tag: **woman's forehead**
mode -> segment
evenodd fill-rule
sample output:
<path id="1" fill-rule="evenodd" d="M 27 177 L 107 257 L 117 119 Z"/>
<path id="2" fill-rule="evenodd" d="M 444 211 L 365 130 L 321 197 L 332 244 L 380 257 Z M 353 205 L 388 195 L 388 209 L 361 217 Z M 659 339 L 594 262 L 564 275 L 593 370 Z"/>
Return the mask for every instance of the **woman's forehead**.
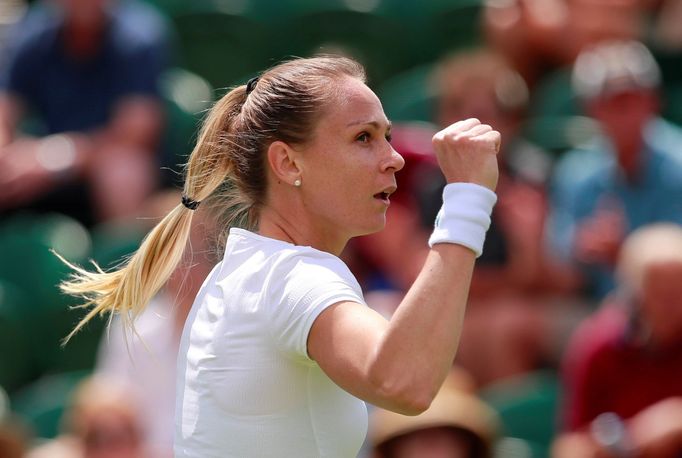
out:
<path id="1" fill-rule="evenodd" d="M 330 103 L 331 108 L 328 112 L 327 120 L 331 123 L 345 127 L 361 124 L 374 123 L 385 125 L 389 124 L 380 101 L 374 92 L 360 80 L 350 78 L 345 80 L 340 85 L 337 92 L 336 99 Z"/>

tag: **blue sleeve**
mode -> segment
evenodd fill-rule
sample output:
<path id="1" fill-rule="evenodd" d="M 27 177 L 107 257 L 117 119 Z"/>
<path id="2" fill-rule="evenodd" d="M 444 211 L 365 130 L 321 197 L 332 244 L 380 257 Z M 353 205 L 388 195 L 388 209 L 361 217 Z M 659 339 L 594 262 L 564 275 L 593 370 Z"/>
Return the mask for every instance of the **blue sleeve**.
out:
<path id="1" fill-rule="evenodd" d="M 160 97 L 160 92 L 159 85 L 161 76 L 163 72 L 167 67 L 167 52 L 162 44 L 142 47 L 129 55 L 128 61 L 124 67 L 127 73 L 126 78 L 122 79 L 121 95 L 146 95 L 154 97 Z"/>
<path id="2" fill-rule="evenodd" d="M 659 204 L 657 219 L 661 221 L 667 221 L 676 223 L 682 225 L 682 153 L 677 150 L 677 154 L 670 158 L 668 162 L 663 167 L 659 181 L 659 194 L 656 199 Z"/>
<path id="3" fill-rule="evenodd" d="M 27 99 L 34 91 L 34 87 L 37 83 L 37 77 L 40 72 L 37 72 L 39 51 L 36 47 L 34 41 L 28 38 L 15 36 L 13 40 L 8 45 L 0 66 L 0 90 Z M 9 36 L 13 36 L 12 31 Z"/>
<path id="4" fill-rule="evenodd" d="M 573 187 L 572 173 L 572 169 L 568 163 L 564 160 L 559 163 L 550 184 L 550 213 L 547 222 L 546 232 L 547 236 L 547 243 L 557 257 L 565 261 L 570 261 L 572 257 L 572 251 L 573 241 L 576 223 L 575 196 L 576 191 Z"/>
<path id="5" fill-rule="evenodd" d="M 125 72 L 125 78 L 122 78 L 121 95 L 133 94 L 160 97 L 159 83 L 162 74 L 170 65 L 172 52 L 170 42 L 170 30 L 165 20 L 154 10 L 144 5 L 134 2 L 122 7 L 118 15 L 117 44 L 124 54 L 124 61 L 121 66 Z"/>

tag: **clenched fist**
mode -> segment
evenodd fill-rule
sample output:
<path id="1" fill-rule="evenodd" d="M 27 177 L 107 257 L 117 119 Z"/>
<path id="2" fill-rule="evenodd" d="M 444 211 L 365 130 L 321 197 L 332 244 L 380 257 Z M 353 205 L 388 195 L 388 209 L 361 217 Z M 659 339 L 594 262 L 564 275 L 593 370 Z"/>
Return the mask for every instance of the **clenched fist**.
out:
<path id="1" fill-rule="evenodd" d="M 432 140 L 439 165 L 448 183 L 467 182 L 478 184 L 495 191 L 499 174 L 497 160 L 497 153 L 500 147 L 501 135 L 490 126 L 482 123 L 477 119 L 472 118 L 455 123 L 435 134 Z"/>

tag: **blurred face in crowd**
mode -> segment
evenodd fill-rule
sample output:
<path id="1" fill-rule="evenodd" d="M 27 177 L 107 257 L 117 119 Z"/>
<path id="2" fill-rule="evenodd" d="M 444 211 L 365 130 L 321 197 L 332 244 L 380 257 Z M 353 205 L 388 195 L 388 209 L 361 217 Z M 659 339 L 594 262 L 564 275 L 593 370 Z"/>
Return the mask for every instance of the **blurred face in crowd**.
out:
<path id="1" fill-rule="evenodd" d="M 484 123 L 498 127 L 505 122 L 504 110 L 499 105 L 495 93 L 494 82 L 488 79 L 473 79 L 465 82 L 453 81 L 443 92 L 438 104 L 438 117 L 439 125 L 444 127 L 463 119 L 474 117 Z"/>
<path id="2" fill-rule="evenodd" d="M 605 133 L 611 140 L 622 163 L 632 159 L 632 156 L 638 153 L 642 145 L 643 130 L 647 124 L 658 112 L 658 100 L 654 91 L 642 89 L 630 89 L 600 96 L 589 102 L 588 111 L 600 124 Z"/>
<path id="3" fill-rule="evenodd" d="M 509 69 L 493 55 L 482 53 L 470 56 L 462 56 L 459 61 L 446 66 L 438 78 L 438 97 L 436 109 L 437 122 L 442 128 L 463 119 L 478 118 L 482 123 L 494 126 L 506 140 L 513 138 L 519 129 L 521 113 L 527 99 L 527 87 L 521 76 Z"/>
<path id="4" fill-rule="evenodd" d="M 392 440 L 388 443 L 384 454 L 379 455 L 380 458 L 474 458 L 474 448 L 470 437 L 452 428 L 445 427 L 421 430 L 402 436 Z"/>
<path id="5" fill-rule="evenodd" d="M 571 40 L 575 43 L 577 53 L 585 47 L 606 40 L 638 40 L 642 32 L 642 26 L 641 22 L 642 14 L 641 0 L 568 0 L 569 12 L 569 21 L 572 32 Z"/>
<path id="6" fill-rule="evenodd" d="M 651 332 L 654 342 L 663 346 L 677 345 L 682 343 L 682 262 L 669 261 L 650 265 L 644 274 L 642 286 L 642 299 L 641 304 L 643 317 Z"/>
<path id="7" fill-rule="evenodd" d="M 108 412 L 100 412 L 93 415 L 80 433 L 83 446 L 83 458 L 142 458 L 142 447 L 141 436 L 135 421 L 131 418 L 112 409 Z"/>

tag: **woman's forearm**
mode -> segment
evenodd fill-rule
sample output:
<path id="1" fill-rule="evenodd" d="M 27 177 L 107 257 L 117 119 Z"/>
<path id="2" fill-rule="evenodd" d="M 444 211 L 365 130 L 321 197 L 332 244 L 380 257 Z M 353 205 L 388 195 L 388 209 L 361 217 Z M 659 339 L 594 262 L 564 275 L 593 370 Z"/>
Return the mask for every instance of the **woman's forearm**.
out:
<path id="1" fill-rule="evenodd" d="M 370 363 L 369 373 L 370 379 L 383 388 L 388 396 L 412 398 L 415 412 L 427 408 L 443 382 L 452 364 L 460 337 L 475 257 L 474 252 L 461 245 L 444 243 L 435 245 L 428 255 L 420 274 L 391 319 Z"/>

